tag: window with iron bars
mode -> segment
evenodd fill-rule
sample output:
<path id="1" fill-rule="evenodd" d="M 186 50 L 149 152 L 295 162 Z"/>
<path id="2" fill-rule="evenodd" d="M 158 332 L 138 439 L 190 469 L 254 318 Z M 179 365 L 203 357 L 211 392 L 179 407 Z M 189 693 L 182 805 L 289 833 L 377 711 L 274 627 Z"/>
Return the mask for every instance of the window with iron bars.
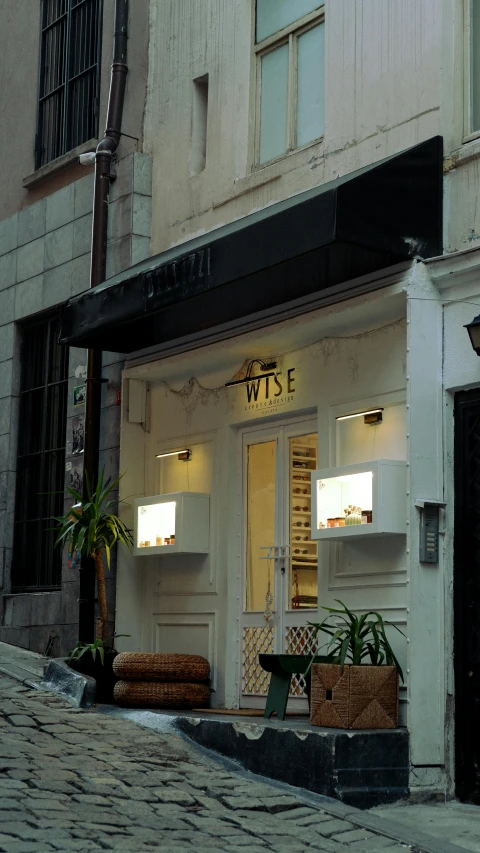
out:
<path id="1" fill-rule="evenodd" d="M 37 169 L 96 136 L 98 132 L 98 115 L 101 57 L 102 0 L 43 0 L 42 9 L 41 63 L 40 68 L 38 126 L 36 141 L 36 165 Z"/>
<path id="2" fill-rule="evenodd" d="M 51 316 L 41 321 L 24 326 L 21 361 L 21 378 L 19 436 L 17 466 L 14 545 L 12 569 L 12 585 L 14 591 L 22 591 L 59 588 L 61 581 L 61 550 L 54 547 L 56 535 L 53 529 L 52 517 L 62 515 L 64 511 L 65 449 L 68 384 L 68 348 L 58 345 L 59 316 Z"/>

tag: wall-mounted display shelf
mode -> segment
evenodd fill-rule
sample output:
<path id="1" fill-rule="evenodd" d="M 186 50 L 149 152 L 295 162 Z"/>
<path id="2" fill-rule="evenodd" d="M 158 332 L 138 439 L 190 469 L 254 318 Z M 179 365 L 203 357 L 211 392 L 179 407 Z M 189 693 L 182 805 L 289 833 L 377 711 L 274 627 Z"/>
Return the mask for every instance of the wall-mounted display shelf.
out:
<path id="1" fill-rule="evenodd" d="M 175 493 L 134 499 L 134 545 L 133 552 L 135 556 L 183 554 L 206 554 L 209 550 L 209 494 L 186 492 Z"/>
<path id="2" fill-rule="evenodd" d="M 406 462 L 397 460 L 377 460 L 343 467 L 317 470 L 312 473 L 312 539 L 324 541 L 344 541 L 363 538 L 406 533 Z"/>

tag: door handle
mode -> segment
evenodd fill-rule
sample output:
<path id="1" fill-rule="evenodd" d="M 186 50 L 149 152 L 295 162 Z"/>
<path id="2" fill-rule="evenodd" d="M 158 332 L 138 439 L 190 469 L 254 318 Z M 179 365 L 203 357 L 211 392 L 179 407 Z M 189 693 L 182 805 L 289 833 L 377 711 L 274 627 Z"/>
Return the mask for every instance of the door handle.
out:
<path id="1" fill-rule="evenodd" d="M 262 559 L 285 560 L 290 556 L 290 545 L 284 545 L 282 546 L 260 546 L 260 550 L 264 550 L 269 551 L 267 555 L 259 558 Z"/>

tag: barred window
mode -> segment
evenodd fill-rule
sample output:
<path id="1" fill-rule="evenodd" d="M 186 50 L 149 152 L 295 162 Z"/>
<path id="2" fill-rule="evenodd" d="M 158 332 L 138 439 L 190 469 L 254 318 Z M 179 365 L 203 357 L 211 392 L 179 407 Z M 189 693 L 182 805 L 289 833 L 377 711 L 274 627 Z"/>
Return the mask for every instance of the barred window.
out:
<path id="1" fill-rule="evenodd" d="M 42 0 L 42 32 L 38 124 L 36 144 L 36 169 L 97 135 L 100 74 L 102 0 Z"/>
<path id="2" fill-rule="evenodd" d="M 63 514 L 64 496 L 66 423 L 68 380 L 68 348 L 58 345 L 59 321 L 58 315 L 25 327 L 22 347 L 19 437 L 17 462 L 15 528 L 12 573 L 12 584 L 14 591 L 23 590 L 50 589 L 61 586 L 61 550 L 54 547 L 55 539 L 52 518 Z"/>

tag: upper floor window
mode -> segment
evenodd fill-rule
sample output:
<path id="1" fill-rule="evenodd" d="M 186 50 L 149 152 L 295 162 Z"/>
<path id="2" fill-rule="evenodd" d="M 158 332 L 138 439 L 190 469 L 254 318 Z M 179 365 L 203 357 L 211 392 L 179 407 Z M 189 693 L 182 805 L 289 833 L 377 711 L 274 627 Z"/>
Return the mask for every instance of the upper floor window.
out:
<path id="1" fill-rule="evenodd" d="M 480 0 L 470 0 L 470 13 L 469 40 L 468 51 L 470 63 L 470 84 L 468 88 L 470 93 L 469 118 L 466 129 L 467 133 L 472 133 L 480 132 Z"/>
<path id="2" fill-rule="evenodd" d="M 42 32 L 39 95 L 38 128 L 36 142 L 36 169 L 97 135 L 100 70 L 102 0 L 42 0 Z"/>
<path id="3" fill-rule="evenodd" d="M 324 79 L 325 53 L 325 30 L 323 1 L 315 0 L 256 0 L 256 45 L 258 91 L 257 98 L 257 139 L 256 162 L 262 164 L 280 157 L 290 151 L 308 144 L 322 137 L 324 133 L 324 113 L 325 91 Z"/>

